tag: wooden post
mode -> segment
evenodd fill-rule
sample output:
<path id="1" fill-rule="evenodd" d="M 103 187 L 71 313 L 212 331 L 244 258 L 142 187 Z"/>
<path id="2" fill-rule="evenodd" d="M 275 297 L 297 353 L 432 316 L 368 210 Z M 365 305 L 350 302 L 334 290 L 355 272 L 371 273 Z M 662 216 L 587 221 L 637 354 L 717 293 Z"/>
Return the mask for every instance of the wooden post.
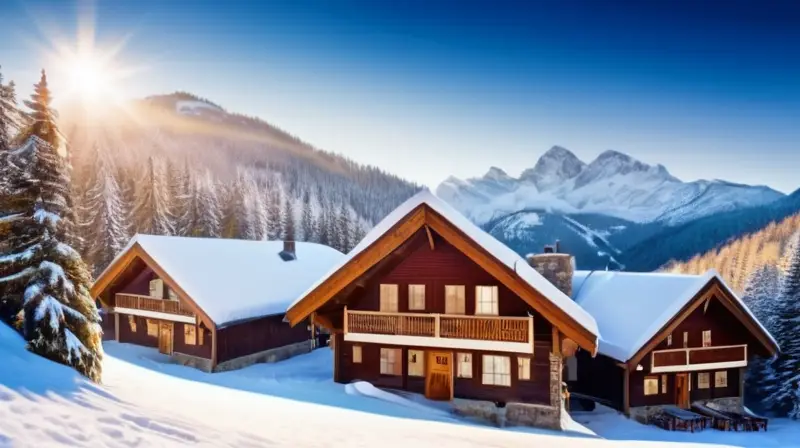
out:
<path id="1" fill-rule="evenodd" d="M 312 350 L 316 348 L 317 339 L 316 338 L 316 334 L 315 317 L 316 313 L 314 312 L 311 316 L 310 320 L 311 346 Z"/>
<path id="2" fill-rule="evenodd" d="M 343 330 L 344 334 L 348 334 L 348 313 L 347 306 L 344 307 L 343 318 Z"/>
<path id="3" fill-rule="evenodd" d="M 218 362 L 218 339 L 217 334 L 218 336 L 216 325 L 211 326 L 212 348 L 212 360 L 211 371 L 213 372 L 217 366 Z"/>
<path id="4" fill-rule="evenodd" d="M 440 313 L 439 315 L 438 313 L 434 315 L 435 319 L 435 332 L 434 337 L 439 339 L 440 335 Z"/>
<path id="5" fill-rule="evenodd" d="M 118 343 L 120 340 L 120 317 L 119 313 L 114 312 L 115 328 L 115 339 Z"/>
<path id="6" fill-rule="evenodd" d="M 553 326 L 552 329 L 552 353 L 559 356 L 561 355 L 560 344 L 560 335 L 558 330 L 557 327 Z"/>
<path id="7" fill-rule="evenodd" d="M 630 402 L 629 398 L 630 382 L 630 374 L 628 369 L 626 365 L 623 373 L 624 379 L 623 384 L 624 382 L 623 389 L 623 412 L 628 416 L 630 416 Z"/>
<path id="8" fill-rule="evenodd" d="M 532 354 L 534 351 L 534 320 L 533 316 L 529 316 L 528 323 L 528 336 Z"/>

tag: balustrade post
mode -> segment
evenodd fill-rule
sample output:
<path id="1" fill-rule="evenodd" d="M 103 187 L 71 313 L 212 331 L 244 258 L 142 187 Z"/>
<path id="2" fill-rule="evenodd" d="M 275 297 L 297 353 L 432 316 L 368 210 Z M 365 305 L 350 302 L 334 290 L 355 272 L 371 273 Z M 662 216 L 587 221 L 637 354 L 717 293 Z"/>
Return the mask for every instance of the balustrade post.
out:
<path id="1" fill-rule="evenodd" d="M 533 353 L 534 347 L 534 331 L 533 326 L 534 322 L 533 316 L 529 316 L 528 319 L 528 335 L 529 341 L 531 348 L 531 353 Z"/>
<path id="2" fill-rule="evenodd" d="M 343 322 L 343 328 L 344 334 L 348 334 L 348 313 L 347 306 L 344 307 Z"/>
<path id="3" fill-rule="evenodd" d="M 435 322 L 434 337 L 436 338 L 440 338 L 440 314 L 435 314 Z"/>

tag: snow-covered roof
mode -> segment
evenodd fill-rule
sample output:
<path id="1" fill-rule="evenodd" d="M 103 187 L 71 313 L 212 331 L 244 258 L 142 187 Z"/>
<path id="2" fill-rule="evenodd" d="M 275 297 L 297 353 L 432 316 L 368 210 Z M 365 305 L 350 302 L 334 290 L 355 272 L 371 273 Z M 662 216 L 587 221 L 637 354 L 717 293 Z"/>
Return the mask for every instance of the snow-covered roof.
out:
<path id="1" fill-rule="evenodd" d="M 359 254 L 369 247 L 396 224 L 420 205 L 425 204 L 451 223 L 499 261 L 515 272 L 521 280 L 527 283 L 596 337 L 600 335 L 594 318 L 582 308 L 530 266 L 524 258 L 483 230 L 427 189 L 423 189 L 395 209 L 373 228 L 358 245 L 339 261 L 329 272 L 308 288 L 290 307 L 291 308 Z"/>
<path id="2" fill-rule="evenodd" d="M 218 326 L 240 320 L 284 313 L 291 302 L 312 283 L 317 280 L 344 256 L 341 252 L 320 244 L 300 242 L 295 243 L 296 260 L 284 261 L 279 254 L 284 248 L 283 241 L 252 241 L 244 240 L 143 235 L 134 236 L 118 258 L 137 243 L 190 297 Z"/>
<path id="3" fill-rule="evenodd" d="M 774 339 L 715 270 L 710 270 L 702 275 L 696 275 L 661 273 L 641 273 L 606 271 L 575 271 L 573 279 L 573 299 L 595 318 L 600 329 L 599 353 L 624 362 L 629 360 L 714 278 L 720 281 L 733 297 L 758 325 L 765 334 L 777 345 Z"/>

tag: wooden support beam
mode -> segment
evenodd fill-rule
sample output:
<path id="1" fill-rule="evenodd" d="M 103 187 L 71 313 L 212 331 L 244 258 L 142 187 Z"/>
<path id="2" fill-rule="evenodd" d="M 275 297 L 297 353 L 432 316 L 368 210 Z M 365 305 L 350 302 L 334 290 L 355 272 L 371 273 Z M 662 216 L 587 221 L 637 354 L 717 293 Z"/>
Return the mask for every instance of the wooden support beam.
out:
<path id="1" fill-rule="evenodd" d="M 429 244 L 432 251 L 435 250 L 435 246 L 433 237 L 429 226 L 425 224 L 425 228 Z"/>
<path id="2" fill-rule="evenodd" d="M 218 334 L 217 329 L 215 325 L 210 328 L 211 332 L 212 342 L 212 348 L 211 371 L 213 372 L 217 366 L 218 362 Z"/>
<path id="3" fill-rule="evenodd" d="M 626 415 L 630 416 L 630 373 L 626 365 L 623 372 L 624 377 L 623 396 L 623 410 Z"/>
<path id="4" fill-rule="evenodd" d="M 561 356 L 561 350 L 560 335 L 559 331 L 557 327 L 553 326 L 552 329 L 552 354 Z"/>

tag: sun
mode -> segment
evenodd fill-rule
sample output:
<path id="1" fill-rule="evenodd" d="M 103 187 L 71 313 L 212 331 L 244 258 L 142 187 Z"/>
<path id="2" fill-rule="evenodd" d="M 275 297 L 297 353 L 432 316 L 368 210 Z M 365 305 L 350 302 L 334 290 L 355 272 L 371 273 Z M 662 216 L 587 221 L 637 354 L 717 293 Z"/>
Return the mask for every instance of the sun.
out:
<path id="1" fill-rule="evenodd" d="M 120 94 L 120 88 L 114 85 L 113 74 L 113 69 L 106 66 L 98 57 L 91 55 L 82 55 L 67 59 L 64 63 L 64 71 L 67 76 L 69 85 L 69 95 L 75 96 L 85 103 L 96 106 L 105 98 L 116 96 Z"/>

